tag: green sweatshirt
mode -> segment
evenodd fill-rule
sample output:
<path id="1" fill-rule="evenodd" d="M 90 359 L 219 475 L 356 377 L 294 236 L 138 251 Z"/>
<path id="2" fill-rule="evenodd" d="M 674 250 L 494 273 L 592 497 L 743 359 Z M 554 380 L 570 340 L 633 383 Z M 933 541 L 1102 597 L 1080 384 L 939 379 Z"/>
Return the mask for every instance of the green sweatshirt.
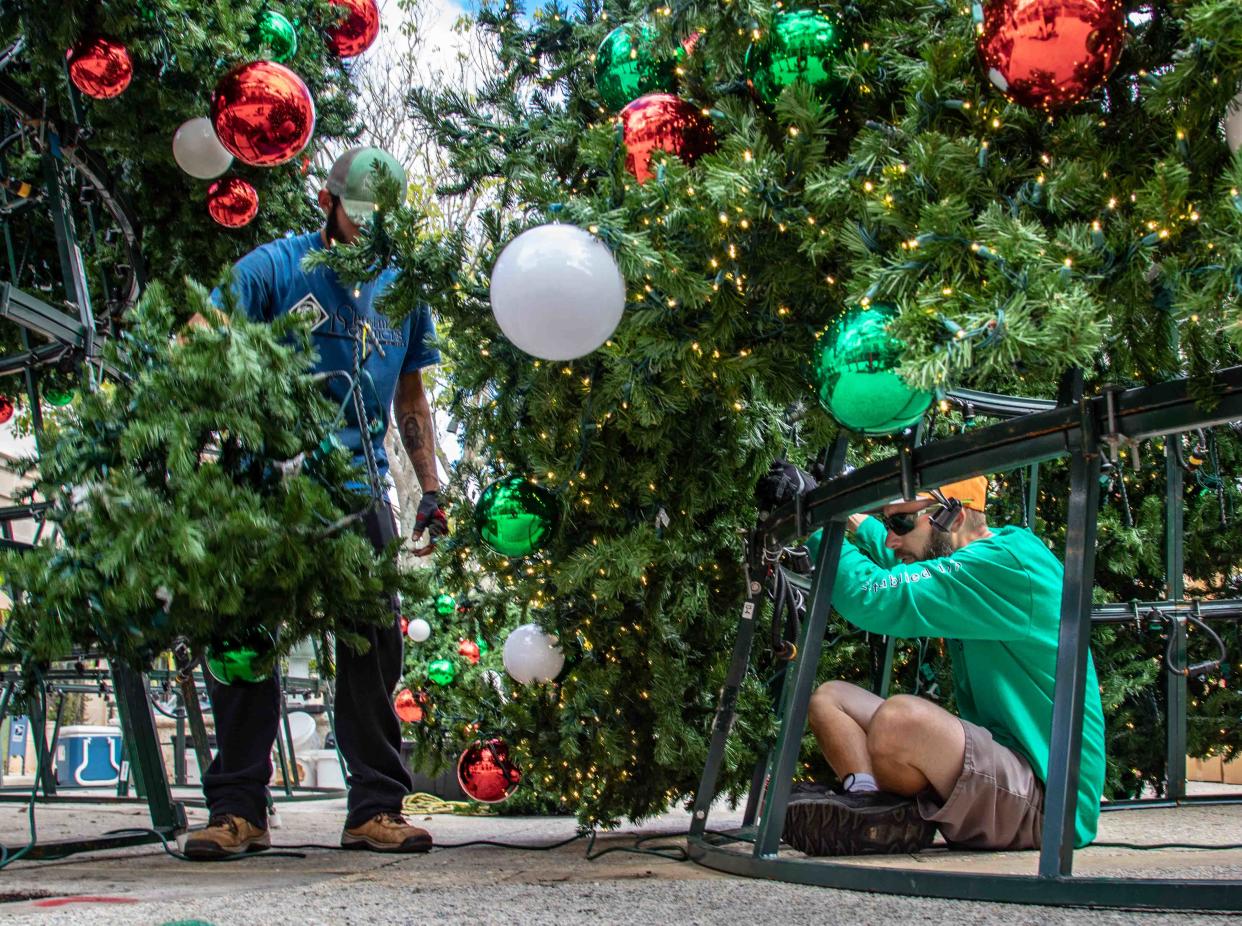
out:
<path id="1" fill-rule="evenodd" d="M 885 545 L 887 531 L 877 518 L 866 518 L 856 532 L 857 547 L 844 543 L 831 604 L 850 622 L 867 631 L 904 638 L 941 637 L 949 639 L 957 704 L 962 718 L 988 729 L 997 742 L 1025 756 L 1042 782 L 1047 780 L 1063 575 L 1063 567 L 1042 542 L 1027 529 L 1014 526 L 994 527 L 991 537 L 971 542 L 948 557 L 903 565 Z M 1086 690 L 1076 824 L 1076 846 L 1085 846 L 1095 838 L 1105 773 L 1104 727 L 1096 670 L 1088 653 Z"/>

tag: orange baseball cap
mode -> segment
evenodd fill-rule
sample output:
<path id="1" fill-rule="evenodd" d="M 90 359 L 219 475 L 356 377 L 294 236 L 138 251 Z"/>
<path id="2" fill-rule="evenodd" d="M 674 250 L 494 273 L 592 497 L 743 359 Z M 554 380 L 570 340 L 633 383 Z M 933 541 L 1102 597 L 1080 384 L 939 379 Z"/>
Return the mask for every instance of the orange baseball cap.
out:
<path id="1" fill-rule="evenodd" d="M 984 513 L 988 483 L 988 479 L 984 476 L 978 476 L 945 485 L 939 487 L 940 493 L 946 498 L 957 498 L 965 508 L 969 508 Z M 933 497 L 927 492 L 919 492 L 920 497 Z"/>

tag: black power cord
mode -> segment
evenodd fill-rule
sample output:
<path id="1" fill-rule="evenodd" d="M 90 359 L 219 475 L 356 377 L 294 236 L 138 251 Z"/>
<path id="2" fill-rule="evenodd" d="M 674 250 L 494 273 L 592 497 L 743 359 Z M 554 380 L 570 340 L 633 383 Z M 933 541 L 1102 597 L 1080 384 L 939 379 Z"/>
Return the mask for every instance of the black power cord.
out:
<path id="1" fill-rule="evenodd" d="M 476 846 L 482 846 L 521 851 L 553 851 L 583 839 L 587 839 L 586 860 L 593 861 L 615 852 L 622 852 L 653 856 L 673 861 L 690 861 L 685 847 L 670 844 L 647 846 L 652 840 L 685 837 L 690 833 L 655 834 L 636 838 L 632 845 L 612 846 L 595 850 L 595 843 L 600 834 L 594 830 L 587 830 L 553 843 L 537 844 L 510 843 L 491 840 L 473 840 L 457 843 L 438 843 L 431 850 L 450 850 Z M 162 832 L 148 828 L 137 827 L 109 831 L 106 835 L 113 836 L 135 834 L 147 834 L 157 838 L 165 854 L 182 861 L 199 862 L 232 862 L 258 857 L 306 858 L 305 852 L 297 850 L 358 851 L 341 845 L 306 843 L 275 846 L 268 850 L 204 859 L 191 858 L 182 851 Z M 728 837 L 726 833 L 705 831 L 712 835 Z M 68 856 L 57 856 L 43 859 L 49 861 Z"/>
<path id="2" fill-rule="evenodd" d="M 1169 843 L 1145 844 L 1138 844 L 1123 842 L 1094 842 L 1084 848 L 1121 848 L 1137 850 L 1182 849 L 1215 850 L 1225 850 L 1242 849 L 1242 843 L 1218 844 L 1204 844 L 1173 842 Z"/>

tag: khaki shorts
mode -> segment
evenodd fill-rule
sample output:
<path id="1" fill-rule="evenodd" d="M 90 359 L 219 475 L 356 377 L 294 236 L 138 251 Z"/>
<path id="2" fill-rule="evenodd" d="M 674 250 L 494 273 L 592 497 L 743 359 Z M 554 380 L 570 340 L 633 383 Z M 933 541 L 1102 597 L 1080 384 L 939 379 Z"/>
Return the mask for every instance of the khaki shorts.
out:
<path id="1" fill-rule="evenodd" d="M 963 770 L 947 800 L 942 802 L 934 791 L 927 791 L 917 797 L 919 811 L 925 820 L 936 823 L 948 845 L 958 848 L 990 850 L 1011 850 L 1039 848 L 1042 832 L 1044 801 L 1044 787 L 1025 758 L 996 742 L 988 729 L 960 719 L 965 732 L 965 753 Z"/>

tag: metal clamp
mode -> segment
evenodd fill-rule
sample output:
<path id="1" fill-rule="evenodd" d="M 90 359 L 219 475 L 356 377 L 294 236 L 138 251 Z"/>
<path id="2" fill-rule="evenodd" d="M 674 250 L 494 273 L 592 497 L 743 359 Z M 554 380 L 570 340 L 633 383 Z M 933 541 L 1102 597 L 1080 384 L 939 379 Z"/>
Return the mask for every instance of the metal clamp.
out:
<path id="1" fill-rule="evenodd" d="M 1140 442 L 1122 433 L 1118 425 L 1116 396 L 1126 388 L 1115 384 L 1108 384 L 1102 387 L 1105 409 L 1105 426 L 1104 431 L 1099 440 L 1108 447 L 1110 460 L 1116 464 L 1119 460 L 1119 452 L 1122 447 L 1127 448 L 1131 451 L 1132 467 L 1136 471 L 1142 468 Z"/>

